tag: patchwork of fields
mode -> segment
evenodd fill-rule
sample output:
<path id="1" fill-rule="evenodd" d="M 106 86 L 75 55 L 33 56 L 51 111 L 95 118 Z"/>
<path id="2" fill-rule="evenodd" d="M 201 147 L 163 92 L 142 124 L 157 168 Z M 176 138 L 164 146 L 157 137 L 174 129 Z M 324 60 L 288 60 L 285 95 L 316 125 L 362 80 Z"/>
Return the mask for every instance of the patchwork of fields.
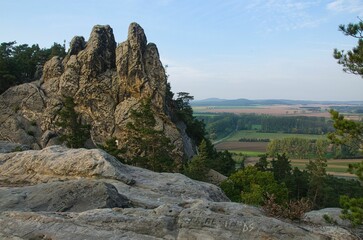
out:
<path id="1" fill-rule="evenodd" d="M 216 149 L 220 151 L 227 150 L 233 153 L 246 155 L 247 157 L 245 164 L 255 164 L 258 160 L 260 155 L 266 153 L 268 142 L 264 141 L 258 141 L 268 139 L 271 141 L 275 139 L 294 138 L 299 138 L 316 140 L 321 139 L 323 140 L 327 138 L 326 134 L 319 135 L 307 134 L 268 133 L 255 130 L 239 130 L 231 133 L 226 137 L 214 141 Z M 307 108 L 303 105 L 272 105 L 270 106 L 217 106 L 213 107 L 209 106 L 197 106 L 193 107 L 196 117 L 206 116 L 210 117 L 217 113 L 253 114 L 261 115 L 284 116 L 288 117 L 295 116 L 323 117 L 328 120 L 330 117 L 328 110 L 331 106 L 321 105 L 315 105 L 311 108 Z M 327 172 L 336 176 L 349 177 L 355 177 L 355 176 L 347 172 L 348 166 L 349 164 L 362 161 L 363 159 L 329 159 L 328 162 Z M 290 159 L 292 166 L 304 169 L 309 161 L 308 159 Z M 346 114 L 347 117 L 351 119 L 362 119 L 362 114 Z M 257 141 L 244 141 L 243 139 L 253 139 Z M 313 109 L 320 109 L 320 111 L 316 111 Z"/>

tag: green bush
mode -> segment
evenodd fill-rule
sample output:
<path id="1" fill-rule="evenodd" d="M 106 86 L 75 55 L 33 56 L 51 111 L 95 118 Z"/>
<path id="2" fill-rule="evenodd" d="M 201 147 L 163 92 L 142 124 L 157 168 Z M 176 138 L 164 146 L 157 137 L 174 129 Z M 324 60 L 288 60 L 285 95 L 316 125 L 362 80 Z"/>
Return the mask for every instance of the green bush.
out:
<path id="1" fill-rule="evenodd" d="M 273 194 L 276 198 L 276 202 L 281 203 L 287 200 L 288 196 L 288 190 L 284 183 L 280 184 L 274 179 L 273 173 L 267 172 L 258 171 L 256 167 L 249 166 L 244 169 L 240 170 L 232 175 L 221 184 L 222 189 L 231 200 L 238 202 L 242 202 L 247 204 L 258 205 L 263 204 L 269 194 Z"/>

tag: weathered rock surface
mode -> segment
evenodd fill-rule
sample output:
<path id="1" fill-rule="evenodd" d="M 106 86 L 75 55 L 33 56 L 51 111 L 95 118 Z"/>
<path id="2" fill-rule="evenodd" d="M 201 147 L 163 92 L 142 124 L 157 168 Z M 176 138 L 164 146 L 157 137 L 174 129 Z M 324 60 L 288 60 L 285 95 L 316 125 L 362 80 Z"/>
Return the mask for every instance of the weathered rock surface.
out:
<path id="1" fill-rule="evenodd" d="M 351 221 L 341 219 L 340 217 L 342 210 L 341 208 L 326 208 L 324 209 L 311 211 L 304 214 L 303 221 L 305 221 L 316 224 L 323 225 L 330 225 L 335 224 L 341 226 L 350 227 L 352 226 L 350 222 Z M 328 218 L 330 219 L 328 220 L 324 219 L 324 214 Z"/>
<path id="2" fill-rule="evenodd" d="M 185 131 L 185 124 L 176 119 L 166 99 L 167 87 L 167 78 L 156 45 L 148 42 L 143 29 L 137 23 L 132 23 L 129 28 L 127 40 L 117 46 L 111 27 L 98 25 L 94 26 L 87 42 L 81 37 L 77 36 L 72 39 L 69 51 L 65 58 L 54 57 L 44 65 L 42 80 L 13 87 L 9 89 L 0 96 L 0 140 L 24 144 L 36 149 L 42 148 L 57 143 L 51 139 L 56 137 L 59 130 L 55 123 L 57 119 L 56 112 L 62 108 L 62 99 L 66 96 L 73 97 L 76 107 L 76 111 L 80 114 L 82 122 L 90 125 L 91 140 L 94 146 L 114 137 L 118 140 L 121 149 L 125 143 L 125 128 L 130 116 L 130 110 L 138 108 L 142 99 L 151 98 L 158 130 L 162 130 L 175 146 L 174 152 L 176 162 L 180 162 L 184 159 L 192 157 L 195 153 L 195 147 Z"/>
<path id="3" fill-rule="evenodd" d="M 268 217 L 258 208 L 246 205 L 230 202 L 219 188 L 213 185 L 192 180 L 180 174 L 166 173 L 157 173 L 147 170 L 122 164 L 114 158 L 101 150 L 69 149 L 58 146 L 53 146 L 38 150 L 0 154 L 0 239 L 170 239 L 312 239 L 359 239 L 354 235 L 345 229 L 335 226 L 325 226 L 306 224 L 294 224 Z"/>
<path id="4" fill-rule="evenodd" d="M 28 146 L 15 143 L 13 143 L 5 141 L 0 141 L 0 153 L 8 153 L 12 152 L 19 151 L 29 150 L 31 148 Z"/>

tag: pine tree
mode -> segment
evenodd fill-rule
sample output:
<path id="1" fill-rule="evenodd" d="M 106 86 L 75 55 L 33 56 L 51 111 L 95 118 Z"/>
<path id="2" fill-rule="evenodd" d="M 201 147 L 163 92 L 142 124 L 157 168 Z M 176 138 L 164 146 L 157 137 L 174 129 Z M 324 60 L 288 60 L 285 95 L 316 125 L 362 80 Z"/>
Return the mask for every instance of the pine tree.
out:
<path id="1" fill-rule="evenodd" d="M 185 175 L 193 179 L 201 181 L 206 181 L 207 175 L 209 171 L 209 168 L 207 167 L 208 157 L 209 154 L 208 149 L 207 142 L 203 139 L 201 143 L 199 146 L 199 154 L 196 156 L 194 156 L 188 165 L 185 170 Z"/>
<path id="2" fill-rule="evenodd" d="M 56 126 L 61 127 L 61 132 L 60 141 L 65 142 L 68 147 L 73 148 L 79 148 L 84 147 L 84 142 L 91 136 L 89 131 L 90 127 L 89 125 L 82 124 L 81 119 L 79 115 L 75 110 L 75 105 L 74 101 L 72 97 L 65 97 L 63 102 L 64 106 L 57 114 L 59 118 L 56 122 Z"/>
<path id="3" fill-rule="evenodd" d="M 149 98 L 141 103 L 139 109 L 135 110 L 131 110 L 131 122 L 128 122 L 127 126 L 127 136 L 126 149 L 132 157 L 127 163 L 133 165 L 149 169 L 154 171 L 161 172 L 165 171 L 169 172 L 175 170 L 175 165 L 172 152 L 173 146 L 168 138 L 164 135 L 163 131 L 157 130 L 155 129 L 156 125 L 156 119 L 155 119 L 151 104 L 151 99 Z"/>

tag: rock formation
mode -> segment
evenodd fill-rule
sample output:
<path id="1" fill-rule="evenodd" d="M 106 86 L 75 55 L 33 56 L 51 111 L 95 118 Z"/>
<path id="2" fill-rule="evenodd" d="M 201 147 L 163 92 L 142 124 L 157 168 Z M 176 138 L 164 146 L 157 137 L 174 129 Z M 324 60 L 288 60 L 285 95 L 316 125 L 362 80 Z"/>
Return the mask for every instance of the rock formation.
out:
<path id="1" fill-rule="evenodd" d="M 343 228 L 326 224 L 320 225 L 305 223 L 294 224 L 268 217 L 258 208 L 238 203 L 231 203 L 219 188 L 211 184 L 195 181 L 177 173 L 158 173 L 135 167 L 125 165 L 101 150 L 69 149 L 59 146 L 52 146 L 44 149 L 0 154 L 0 239 L 168 239 L 308 239 L 359 239 L 355 235 Z"/>
<path id="2" fill-rule="evenodd" d="M 93 27 L 89 40 L 85 42 L 84 38 L 77 36 L 72 39 L 68 53 L 64 59 L 55 56 L 44 65 L 42 79 L 34 82 L 13 87 L 9 89 L 0 96 L 0 140 L 28 145 L 33 149 L 40 149 L 55 143 L 54 139 L 57 135 L 58 129 L 55 125 L 57 118 L 56 112 L 62 108 L 62 99 L 67 96 L 73 97 L 76 107 L 76 111 L 80 114 L 83 123 L 91 125 L 91 145 L 104 144 L 106 140 L 115 137 L 122 147 L 125 137 L 125 128 L 130 116 L 130 109 L 137 109 L 143 99 L 151 98 L 158 130 L 162 130 L 175 146 L 174 152 L 178 162 L 191 157 L 196 153 L 191 139 L 185 133 L 185 123 L 175 120 L 166 98 L 167 88 L 167 78 L 158 53 L 156 45 L 148 42 L 143 29 L 137 23 L 132 23 L 129 28 L 127 40 L 117 46 L 111 27 L 98 25 Z"/>

